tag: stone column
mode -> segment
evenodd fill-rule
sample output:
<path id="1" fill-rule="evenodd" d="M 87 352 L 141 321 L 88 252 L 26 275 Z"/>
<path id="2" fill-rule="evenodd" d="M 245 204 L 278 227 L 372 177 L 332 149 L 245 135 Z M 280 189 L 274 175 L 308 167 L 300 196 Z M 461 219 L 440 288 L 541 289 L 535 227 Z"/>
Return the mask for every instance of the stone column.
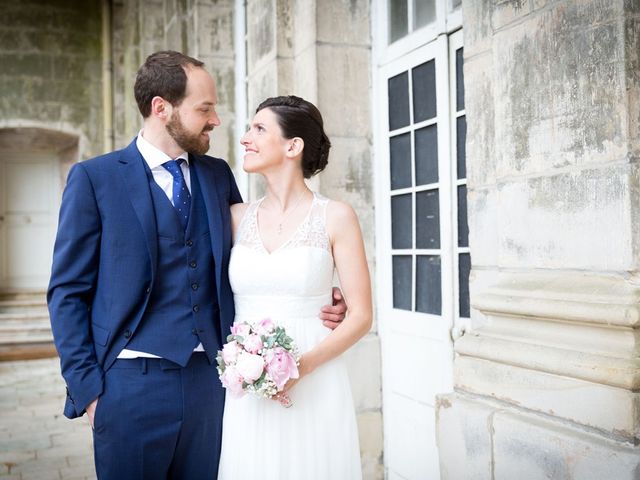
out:
<path id="1" fill-rule="evenodd" d="M 252 117 L 257 105 L 268 96 L 295 94 L 315 103 L 323 114 L 326 131 L 332 143 L 328 169 L 309 182 L 314 189 L 331 198 L 348 202 L 356 209 L 361 223 L 373 278 L 374 238 L 373 185 L 372 181 L 370 89 L 371 65 L 370 2 L 363 0 L 350 1 L 338 0 L 247 0 L 247 76 L 248 118 Z M 382 453 L 382 433 L 379 340 L 375 329 L 347 353 L 360 431 L 362 459 L 365 479 L 383 478 Z M 263 184 L 257 176 L 250 176 L 250 194 L 252 199 L 263 194 Z"/>
<path id="2" fill-rule="evenodd" d="M 465 40 L 465 81 L 468 130 L 467 154 L 470 243 L 473 268 L 471 292 L 474 328 L 455 343 L 455 393 L 438 398 L 438 434 L 442 478 L 507 479 L 518 478 L 637 479 L 640 472 L 640 304 L 639 247 L 640 219 L 640 113 L 640 8 L 637 1 L 481 1 L 463 1 Z"/>

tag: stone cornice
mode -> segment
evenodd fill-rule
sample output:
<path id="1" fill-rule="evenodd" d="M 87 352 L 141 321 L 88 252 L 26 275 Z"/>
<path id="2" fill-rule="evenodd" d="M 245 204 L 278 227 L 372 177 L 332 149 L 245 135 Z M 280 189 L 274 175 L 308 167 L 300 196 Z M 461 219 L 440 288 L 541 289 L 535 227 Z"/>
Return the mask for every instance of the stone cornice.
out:
<path id="1" fill-rule="evenodd" d="M 640 391 L 640 286 L 618 277 L 581 274 L 535 273 L 527 274 L 503 274 L 495 285 L 472 298 L 472 305 L 488 317 L 486 324 L 468 333 L 456 342 L 455 351 L 460 355 L 591 382 L 636 392 Z"/>

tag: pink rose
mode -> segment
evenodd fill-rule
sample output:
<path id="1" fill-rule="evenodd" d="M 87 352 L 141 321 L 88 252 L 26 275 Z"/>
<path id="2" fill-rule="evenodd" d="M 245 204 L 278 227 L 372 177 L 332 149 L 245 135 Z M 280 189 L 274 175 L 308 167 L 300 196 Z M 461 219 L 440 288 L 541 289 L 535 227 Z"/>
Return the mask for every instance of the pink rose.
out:
<path id="1" fill-rule="evenodd" d="M 291 353 L 281 347 L 276 347 L 273 349 L 268 351 L 265 356 L 266 369 L 280 392 L 289 379 L 294 379 L 299 377 L 299 374 L 295 359 Z"/>
<path id="2" fill-rule="evenodd" d="M 238 398 L 243 396 L 244 392 L 242 387 L 243 383 L 243 378 L 235 367 L 229 365 L 220 377 L 222 385 L 235 397 Z"/>
<path id="3" fill-rule="evenodd" d="M 250 331 L 250 327 L 248 324 L 244 323 L 240 323 L 236 324 L 232 324 L 231 331 L 232 335 L 236 335 L 244 338 L 249 335 Z"/>
<path id="4" fill-rule="evenodd" d="M 225 364 L 230 364 L 236 361 L 238 355 L 241 349 L 235 340 L 228 343 L 223 346 L 222 355 L 223 361 L 224 359 Z"/>
<path id="5" fill-rule="evenodd" d="M 261 356 L 243 352 L 238 357 L 236 364 L 236 368 L 246 383 L 251 384 L 262 375 L 264 367 L 264 361 Z"/>
<path id="6" fill-rule="evenodd" d="M 260 336 L 256 334 L 251 334 L 246 337 L 243 343 L 245 350 L 252 354 L 258 353 L 263 347 L 263 343 Z"/>
<path id="7" fill-rule="evenodd" d="M 272 332 L 275 327 L 275 325 L 270 318 L 266 318 L 261 320 L 258 324 L 254 325 L 254 330 L 260 335 L 266 335 Z"/>

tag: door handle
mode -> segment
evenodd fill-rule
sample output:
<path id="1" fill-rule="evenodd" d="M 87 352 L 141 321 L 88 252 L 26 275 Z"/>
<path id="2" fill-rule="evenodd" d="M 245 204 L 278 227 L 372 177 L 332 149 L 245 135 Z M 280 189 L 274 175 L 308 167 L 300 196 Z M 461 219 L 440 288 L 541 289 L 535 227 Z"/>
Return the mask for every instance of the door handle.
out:
<path id="1" fill-rule="evenodd" d="M 450 329 L 450 337 L 452 342 L 454 343 L 462 337 L 466 333 L 466 329 L 465 326 L 455 326 Z"/>

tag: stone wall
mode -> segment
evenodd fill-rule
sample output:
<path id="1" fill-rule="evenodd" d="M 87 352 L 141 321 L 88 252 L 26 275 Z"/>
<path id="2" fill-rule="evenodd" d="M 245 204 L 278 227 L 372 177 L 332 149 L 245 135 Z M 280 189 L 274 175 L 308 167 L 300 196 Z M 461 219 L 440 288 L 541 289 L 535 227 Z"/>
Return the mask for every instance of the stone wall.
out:
<path id="1" fill-rule="evenodd" d="M 370 2 L 364 0 L 348 1 L 343 0 L 313 1 L 279 0 L 248 0 L 247 5 L 247 77 L 248 119 L 252 116 L 258 104 L 269 96 L 296 94 L 316 104 L 322 113 L 327 133 L 331 140 L 332 146 L 327 169 L 309 182 L 312 188 L 331 198 L 348 202 L 356 209 L 361 223 L 372 274 L 374 267 L 374 224 L 371 139 L 372 129 L 370 106 L 371 84 L 371 61 Z M 379 340 L 374 326 L 374 330 L 347 353 L 360 431 L 362 459 L 365 478 L 383 478 L 382 453 L 382 427 Z M 249 178 L 250 198 L 258 198 L 265 188 L 257 175 Z"/>
<path id="2" fill-rule="evenodd" d="M 474 330 L 456 342 L 455 393 L 439 398 L 438 430 L 443 478 L 501 478 L 633 479 L 640 475 L 640 365 L 637 357 L 640 321 L 638 277 L 638 175 L 640 88 L 638 69 L 640 46 L 638 2 L 586 0 L 510 1 L 464 1 L 466 114 L 468 123 L 467 156 L 470 245 L 473 268 L 471 290 Z"/>
<path id="3" fill-rule="evenodd" d="M 128 144 L 141 127 L 142 121 L 133 96 L 133 89 L 136 71 L 148 55 L 156 51 L 167 49 L 180 51 L 205 62 L 205 66 L 215 79 L 218 91 L 219 103 L 217 110 L 223 124 L 214 130 L 210 154 L 227 160 L 233 165 L 236 151 L 234 126 L 235 118 L 235 78 L 234 69 L 235 55 L 233 39 L 234 33 L 234 0 L 203 1 L 189 0 L 113 0 L 114 119 L 115 141 L 116 147 L 120 148 Z"/>
<path id="4" fill-rule="evenodd" d="M 101 153 L 103 146 L 102 85 L 102 8 L 100 0 L 87 0 L 79 9 L 76 2 L 70 0 L 51 2 L 42 1 L 20 2 L 0 0 L 0 65 L 0 128 L 36 128 L 60 132 L 77 137 L 80 149 L 76 154 L 85 158 Z"/>

